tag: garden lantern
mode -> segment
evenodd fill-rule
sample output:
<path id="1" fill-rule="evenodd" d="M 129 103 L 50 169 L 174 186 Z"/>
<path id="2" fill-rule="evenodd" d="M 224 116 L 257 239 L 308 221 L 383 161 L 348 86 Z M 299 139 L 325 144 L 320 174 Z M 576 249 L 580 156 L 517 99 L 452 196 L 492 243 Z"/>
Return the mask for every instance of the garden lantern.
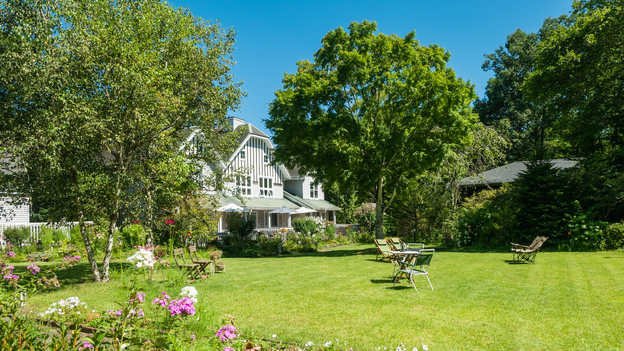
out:
<path id="1" fill-rule="evenodd" d="M 37 251 L 43 251 L 43 242 L 42 244 L 41 240 L 38 240 L 36 244 L 36 247 Z"/>

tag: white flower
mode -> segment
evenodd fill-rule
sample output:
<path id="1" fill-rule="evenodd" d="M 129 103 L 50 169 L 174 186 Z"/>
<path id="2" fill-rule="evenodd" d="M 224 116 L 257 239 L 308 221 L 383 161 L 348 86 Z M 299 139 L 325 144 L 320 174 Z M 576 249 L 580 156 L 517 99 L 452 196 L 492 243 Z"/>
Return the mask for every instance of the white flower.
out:
<path id="1" fill-rule="evenodd" d="M 423 350 L 427 351 L 428 349 L 428 347 L 427 346 L 423 344 L 423 346 L 422 344 Z"/>
<path id="2" fill-rule="evenodd" d="M 308 342 L 303 346 L 308 347 L 312 346 L 315 344 L 311 341 Z"/>
<path id="3" fill-rule="evenodd" d="M 180 296 L 187 297 L 188 297 L 196 303 L 198 302 L 198 301 L 197 297 L 198 293 L 195 287 L 189 286 L 182 288 L 180 295 Z"/>
<path id="4" fill-rule="evenodd" d="M 156 261 L 154 257 L 152 252 L 142 249 L 138 251 L 135 254 L 128 258 L 126 259 L 132 263 L 136 263 L 137 268 L 147 267 L 152 268 Z"/>
<path id="5" fill-rule="evenodd" d="M 396 351 L 403 351 L 400 346 L 397 346 Z"/>
<path id="6" fill-rule="evenodd" d="M 323 347 L 329 347 L 333 344 L 331 343 L 333 342 L 329 341 L 323 345 L 325 346 Z"/>
<path id="7" fill-rule="evenodd" d="M 418 351 L 416 347 L 415 348 L 414 346 L 413 351 Z"/>
<path id="8" fill-rule="evenodd" d="M 278 335 L 274 334 L 273 333 L 272 338 L 276 338 L 277 336 Z"/>

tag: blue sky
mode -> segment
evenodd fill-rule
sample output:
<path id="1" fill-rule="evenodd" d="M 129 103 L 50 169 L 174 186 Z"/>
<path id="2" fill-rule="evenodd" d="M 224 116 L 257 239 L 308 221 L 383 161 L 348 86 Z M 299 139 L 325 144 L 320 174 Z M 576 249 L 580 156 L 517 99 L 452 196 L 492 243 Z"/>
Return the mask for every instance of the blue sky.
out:
<path id="1" fill-rule="evenodd" d="M 484 54 L 491 53 L 505 42 L 507 36 L 519 28 L 527 32 L 537 32 L 545 18 L 568 14 L 573 0 L 474 0 L 350 1 L 262 1 L 232 1 L 170 0 L 172 6 L 188 8 L 194 15 L 207 20 L 219 19 L 223 27 L 233 27 L 237 32 L 234 58 L 237 62 L 232 71 L 238 81 L 244 81 L 243 88 L 248 94 L 239 110 L 230 114 L 244 119 L 266 132 L 263 119 L 267 118 L 268 105 L 274 99 L 274 92 L 282 87 L 283 73 L 295 73 L 296 62 L 304 59 L 313 60 L 313 55 L 320 47 L 320 41 L 327 32 L 338 27 L 347 28 L 352 21 L 377 21 L 379 33 L 404 35 L 414 29 L 421 45 L 437 44 L 449 51 L 452 56 L 449 64 L 459 76 L 476 84 L 477 95 L 483 96 L 486 84 L 492 73 L 483 71 Z"/>

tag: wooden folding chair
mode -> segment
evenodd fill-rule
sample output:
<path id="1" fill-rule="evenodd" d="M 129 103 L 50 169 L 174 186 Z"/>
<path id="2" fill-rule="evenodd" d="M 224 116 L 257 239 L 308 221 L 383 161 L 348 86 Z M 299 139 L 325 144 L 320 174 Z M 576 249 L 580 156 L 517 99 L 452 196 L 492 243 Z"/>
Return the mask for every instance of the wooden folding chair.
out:
<path id="1" fill-rule="evenodd" d="M 215 262 L 214 266 L 216 272 L 221 272 L 226 273 L 225 263 L 221 260 L 222 254 L 222 253 L 218 251 L 216 252 L 210 252 L 210 259 L 214 261 Z"/>
<path id="2" fill-rule="evenodd" d="M 207 277 L 210 275 L 214 275 L 215 271 L 215 261 L 211 259 L 209 260 L 203 260 L 198 258 L 196 247 L 194 246 L 189 246 L 188 248 L 190 259 L 194 264 L 199 264 L 199 271 L 204 273 Z M 208 268 L 208 272 L 206 272 L 206 268 Z"/>
<path id="3" fill-rule="evenodd" d="M 184 274 L 193 279 L 193 283 L 197 279 L 203 280 L 204 279 L 199 270 L 200 264 L 187 264 L 184 257 L 184 249 L 179 248 L 174 250 L 174 259 L 178 268 L 183 270 Z M 177 260 L 179 259 L 183 262 L 181 263 Z"/>

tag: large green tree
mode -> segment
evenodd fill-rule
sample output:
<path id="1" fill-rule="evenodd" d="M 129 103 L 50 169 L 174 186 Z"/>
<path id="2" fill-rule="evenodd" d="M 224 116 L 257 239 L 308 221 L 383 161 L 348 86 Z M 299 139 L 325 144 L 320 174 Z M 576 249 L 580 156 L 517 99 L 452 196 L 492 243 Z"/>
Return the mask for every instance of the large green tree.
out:
<path id="1" fill-rule="evenodd" d="M 495 126 L 498 131 L 510 140 L 511 146 L 507 154 L 508 161 L 549 158 L 565 156 L 569 155 L 569 145 L 558 138 L 552 130 L 553 124 L 557 118 L 557 113 L 548 107 L 547 102 L 539 102 L 529 99 L 521 89 L 526 78 L 533 72 L 538 50 L 538 44 L 547 38 L 554 26 L 565 19 L 565 15 L 557 19 L 546 19 L 543 26 L 538 33 L 527 33 L 519 29 L 507 37 L 507 42 L 493 53 L 486 55 L 486 60 L 482 67 L 486 71 L 492 71 L 495 75 L 488 80 L 484 97 L 475 102 L 475 112 L 479 114 L 480 120 L 487 125 Z"/>
<path id="2" fill-rule="evenodd" d="M 189 190 L 182 184 L 190 182 L 203 165 L 227 154 L 234 137 L 217 132 L 215 128 L 225 124 L 225 113 L 239 103 L 241 96 L 240 85 L 234 82 L 229 72 L 235 32 L 192 16 L 187 10 L 174 8 L 157 0 L 0 0 L 0 62 L 9 63 L 0 68 L 1 143 L 4 169 L 13 171 L 3 175 L 2 187 L 17 197 L 25 194 L 42 199 L 51 204 L 53 214 L 79 220 L 95 281 L 109 281 L 108 269 L 117 222 L 133 198 L 144 196 L 149 206 L 154 207 L 154 196 Z M 108 243 L 100 273 L 82 223 L 87 217 L 104 216 L 109 222 Z M 179 149 L 191 129 L 203 131 L 204 151 L 191 156 Z"/>
<path id="3" fill-rule="evenodd" d="M 548 39 L 541 42 L 534 71 L 529 77 L 523 88 L 530 97 L 539 101 L 548 101 L 561 116 L 558 127 L 565 139 L 585 156 L 598 152 L 610 152 L 620 165 L 624 159 L 624 61 L 624 0 L 595 0 L 591 1 L 574 1 L 573 11 L 568 20 L 562 23 L 554 29 Z"/>
<path id="4" fill-rule="evenodd" d="M 314 55 L 314 62 L 299 61 L 296 74 L 286 74 L 283 80 L 284 86 L 271 104 L 266 126 L 273 133 L 276 144 L 275 160 L 290 166 L 300 166 L 302 172 L 309 172 L 329 186 L 336 185 L 345 190 L 356 189 L 376 204 L 376 237 L 383 238 L 383 213 L 392 202 L 397 191 L 408 180 L 440 163 L 452 146 L 464 143 L 469 139 L 471 127 L 475 121 L 470 105 L 475 96 L 472 84 L 456 77 L 454 71 L 446 66 L 451 54 L 435 44 L 424 48 L 418 44 L 413 31 L 403 38 L 393 35 L 376 34 L 376 22 L 366 22 L 351 23 L 348 32 L 340 28 L 331 31 L 322 39 L 322 46 Z"/>

